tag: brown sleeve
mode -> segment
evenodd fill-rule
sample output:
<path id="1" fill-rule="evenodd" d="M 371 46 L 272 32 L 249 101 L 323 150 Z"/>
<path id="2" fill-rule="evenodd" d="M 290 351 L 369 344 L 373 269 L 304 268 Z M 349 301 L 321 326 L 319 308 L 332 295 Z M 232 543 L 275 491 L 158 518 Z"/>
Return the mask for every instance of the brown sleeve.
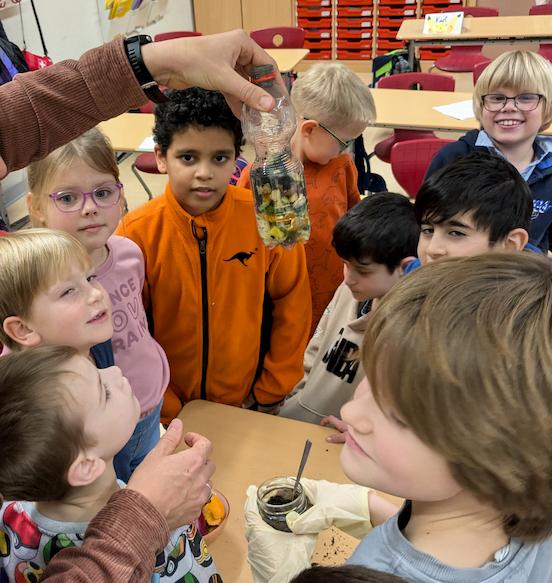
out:
<path id="1" fill-rule="evenodd" d="M 156 556 L 168 542 L 169 531 L 164 519 L 145 497 L 137 492 L 129 489 L 122 489 L 114 494 L 106 505 L 89 524 L 82 547 L 66 549 L 57 554 L 48 566 L 41 580 L 50 583 L 126 583 L 150 583 Z"/>
<path id="2" fill-rule="evenodd" d="M 0 86 L 0 156 L 5 162 L 8 172 L 24 167 L 32 161 L 46 156 L 49 152 L 73 139 L 100 122 L 120 114 L 145 102 L 146 98 L 135 78 L 124 51 L 122 39 L 118 38 L 97 48 L 86 51 L 78 61 L 67 60 L 38 71 L 19 74 L 10 82 Z"/>

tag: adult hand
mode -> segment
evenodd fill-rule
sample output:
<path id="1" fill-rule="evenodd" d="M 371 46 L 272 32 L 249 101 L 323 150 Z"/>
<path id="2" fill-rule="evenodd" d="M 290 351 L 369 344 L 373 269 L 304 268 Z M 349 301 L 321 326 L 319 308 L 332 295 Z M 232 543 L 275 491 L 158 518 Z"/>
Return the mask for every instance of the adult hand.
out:
<path id="1" fill-rule="evenodd" d="M 276 62 L 241 29 L 219 34 L 194 37 L 188 37 L 148 44 L 141 48 L 145 65 L 151 74 L 158 83 L 176 89 L 198 86 L 206 89 L 222 91 L 235 115 L 240 117 L 242 102 L 256 109 L 270 111 L 275 105 L 274 99 L 261 88 L 252 84 L 244 78 L 253 65 L 272 64 L 277 72 Z M 278 82 L 283 83 L 278 73 Z"/>
<path id="2" fill-rule="evenodd" d="M 339 433 L 333 434 L 325 438 L 328 443 L 336 443 L 336 444 L 345 442 L 345 434 L 347 431 L 347 424 L 340 419 L 335 416 L 332 415 L 324 417 L 320 422 L 320 425 L 324 426 L 333 427 L 337 429 Z"/>
<path id="3" fill-rule="evenodd" d="M 202 507 L 209 499 L 210 489 L 207 485 L 215 470 L 215 464 L 209 459 L 212 449 L 210 441 L 197 433 L 188 433 L 183 437 L 189 449 L 174 454 L 181 440 L 182 434 L 182 421 L 174 419 L 160 441 L 135 470 L 126 487 L 135 490 L 148 499 L 166 519 L 170 529 L 191 523 L 199 516 Z"/>

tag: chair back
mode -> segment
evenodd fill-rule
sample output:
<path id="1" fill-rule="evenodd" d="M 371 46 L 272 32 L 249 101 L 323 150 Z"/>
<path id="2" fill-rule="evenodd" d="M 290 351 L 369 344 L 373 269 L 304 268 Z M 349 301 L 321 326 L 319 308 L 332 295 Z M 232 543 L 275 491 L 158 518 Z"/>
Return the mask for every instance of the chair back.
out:
<path id="1" fill-rule="evenodd" d="M 274 27 L 256 30 L 250 33 L 251 38 L 260 46 L 265 49 L 269 48 L 303 48 L 305 32 L 301 27 L 291 27 L 283 26 L 281 27 Z"/>
<path id="2" fill-rule="evenodd" d="M 465 16 L 480 17 L 494 17 L 499 15 L 499 11 L 495 8 L 479 6 L 475 7 L 459 7 L 451 6 L 441 10 L 441 12 L 463 12 Z"/>
<path id="3" fill-rule="evenodd" d="M 455 87 L 455 80 L 453 76 L 436 74 L 416 72 L 411 72 L 407 73 L 400 73 L 381 78 L 376 86 L 379 88 L 402 89 L 415 89 L 431 91 L 454 91 Z"/>
<path id="4" fill-rule="evenodd" d="M 531 6 L 529 11 L 529 15 L 547 15 L 552 14 L 552 4 L 540 4 L 542 5 L 537 5 Z"/>
<path id="5" fill-rule="evenodd" d="M 474 87 L 482 73 L 485 69 L 490 63 L 491 62 L 482 62 L 475 65 L 473 71 L 473 81 Z"/>
<path id="6" fill-rule="evenodd" d="M 154 41 L 157 42 L 178 38 L 198 36 L 202 36 L 202 32 L 188 31 L 173 31 L 169 32 L 158 33 L 154 37 Z"/>
<path id="7" fill-rule="evenodd" d="M 427 170 L 432 159 L 436 152 L 440 150 L 443 146 L 454 141 L 452 140 L 437 138 L 428 138 L 424 139 L 411 140 L 398 142 L 393 145 L 390 156 L 392 173 L 397 181 L 410 197 L 415 198 L 421 186 Z"/>

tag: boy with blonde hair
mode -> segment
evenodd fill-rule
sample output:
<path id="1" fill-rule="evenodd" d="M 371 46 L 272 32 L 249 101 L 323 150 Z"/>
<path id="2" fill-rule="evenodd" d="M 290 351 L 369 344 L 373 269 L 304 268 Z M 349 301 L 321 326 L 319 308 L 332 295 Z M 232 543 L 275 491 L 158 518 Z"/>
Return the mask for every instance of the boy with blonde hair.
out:
<path id="1" fill-rule="evenodd" d="M 503 157 L 513 165 L 527 182 L 533 195 L 533 210 L 528 241 L 547 252 L 552 242 L 550 232 L 552 221 L 552 138 L 538 135 L 549 127 L 552 120 L 552 63 L 534 51 L 515 50 L 500 55 L 483 71 L 476 84 L 473 96 L 473 107 L 476 118 L 481 125 L 481 130 L 472 130 L 456 142 L 446 145 L 435 155 L 427 172 L 426 178 L 455 159 L 473 152 L 486 152 Z"/>
<path id="2" fill-rule="evenodd" d="M 43 346 L 20 353 L 13 353 L 0 359 L 0 438 L 2 445 L 2 463 L 0 467 L 0 490 L 5 501 L 0 508 L 0 530 L 3 546 L 0 562 L 1 581 L 8 583 L 39 581 L 47 565 L 60 550 L 82 545 L 88 523 L 122 485 L 116 479 L 112 458 L 127 442 L 139 418 L 140 406 L 121 370 L 115 367 L 99 370 L 74 348 L 63 346 Z M 222 581 L 197 527 L 193 524 L 181 527 L 170 533 L 169 544 L 157 550 L 154 581 L 211 583 Z M 149 580 L 154 564 L 147 575 L 133 565 L 120 565 L 120 581 Z M 197 505 L 198 515 L 210 492 L 209 484 Z M 187 442 L 192 446 L 199 436 L 188 433 Z M 138 540 L 128 543 L 133 545 L 146 544 Z M 110 545 L 106 544 L 104 551 L 107 557 Z"/>
<path id="3" fill-rule="evenodd" d="M 311 335 L 337 288 L 343 279 L 342 262 L 331 245 L 333 228 L 340 217 L 360 200 L 357 182 L 357 173 L 353 160 L 347 151 L 354 141 L 376 117 L 375 105 L 369 89 L 360 78 L 344 65 L 336 63 L 321 63 L 311 67 L 294 82 L 291 93 L 291 99 L 297 115 L 297 128 L 291 142 L 293 152 L 304 164 L 311 228 L 310 239 L 305 246 L 312 299 L 312 316 Z M 239 185 L 250 188 L 249 167 L 241 175 Z"/>
<path id="4" fill-rule="evenodd" d="M 452 583 L 541 583 L 552 580 L 552 508 L 550 504 L 552 472 L 552 264 L 536 253 L 494 253 L 470 257 L 448 259 L 423 267 L 396 285 L 384 298 L 369 323 L 360 356 L 368 379 L 358 387 L 354 400 L 342 407 L 342 417 L 349 427 L 340 462 L 351 480 L 407 499 L 401 511 L 366 536 L 348 562 L 392 573 L 415 583 L 445 581 Z"/>

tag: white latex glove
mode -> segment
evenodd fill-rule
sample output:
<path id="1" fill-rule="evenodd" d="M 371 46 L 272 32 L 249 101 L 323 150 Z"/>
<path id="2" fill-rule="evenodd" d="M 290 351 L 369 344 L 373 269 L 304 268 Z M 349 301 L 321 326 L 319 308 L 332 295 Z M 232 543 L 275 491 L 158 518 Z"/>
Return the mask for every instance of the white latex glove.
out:
<path id="1" fill-rule="evenodd" d="M 245 507 L 246 537 L 248 541 L 248 556 L 250 565 L 255 583 L 287 583 L 296 575 L 312 564 L 310 560 L 316 543 L 317 533 L 296 535 L 279 531 L 266 524 L 259 514 L 257 504 L 257 486 L 248 486 Z"/>
<path id="2" fill-rule="evenodd" d="M 318 533 L 333 525 L 350 535 L 360 539 L 364 537 L 372 528 L 370 516 L 368 497 L 371 490 L 365 487 L 353 484 L 339 484 L 321 480 L 314 480 L 303 478 L 301 484 L 313 506 L 301 515 L 291 511 L 285 519 L 293 533 L 299 535 L 310 533 Z"/>

